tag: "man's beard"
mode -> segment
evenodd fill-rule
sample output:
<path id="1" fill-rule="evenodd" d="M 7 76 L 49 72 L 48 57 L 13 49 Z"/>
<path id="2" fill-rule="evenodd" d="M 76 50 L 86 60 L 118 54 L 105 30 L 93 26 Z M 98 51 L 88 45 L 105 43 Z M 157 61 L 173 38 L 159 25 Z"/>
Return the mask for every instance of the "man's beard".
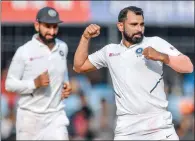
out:
<path id="1" fill-rule="evenodd" d="M 143 39 L 144 36 L 143 35 L 141 32 L 139 32 L 135 34 L 134 34 L 130 37 L 125 30 L 124 30 L 123 34 L 125 39 L 126 40 L 131 43 L 135 44 L 140 43 Z M 141 35 L 141 37 L 134 37 L 134 35 Z"/>
<path id="2" fill-rule="evenodd" d="M 48 44 L 55 43 L 55 42 L 56 34 L 55 36 L 54 34 L 52 39 L 46 39 L 46 37 L 44 37 L 39 31 L 39 35 L 40 39 L 44 42 L 43 43 L 47 45 Z"/>

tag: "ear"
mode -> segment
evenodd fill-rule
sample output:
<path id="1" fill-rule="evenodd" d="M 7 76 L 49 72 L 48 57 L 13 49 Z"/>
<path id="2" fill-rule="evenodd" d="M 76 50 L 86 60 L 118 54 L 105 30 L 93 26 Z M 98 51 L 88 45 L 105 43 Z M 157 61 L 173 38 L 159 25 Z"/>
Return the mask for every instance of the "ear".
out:
<path id="1" fill-rule="evenodd" d="M 122 32 L 124 31 L 124 26 L 123 22 L 118 22 L 117 25 L 119 31 Z"/>
<path id="2" fill-rule="evenodd" d="M 37 32 L 39 32 L 39 22 L 36 21 L 34 24 L 34 27 Z"/>

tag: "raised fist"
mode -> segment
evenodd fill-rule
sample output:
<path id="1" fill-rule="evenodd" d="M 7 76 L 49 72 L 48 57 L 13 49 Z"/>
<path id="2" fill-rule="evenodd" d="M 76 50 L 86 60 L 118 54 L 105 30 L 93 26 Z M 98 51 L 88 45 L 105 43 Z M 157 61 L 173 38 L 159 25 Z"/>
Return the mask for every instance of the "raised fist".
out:
<path id="1" fill-rule="evenodd" d="M 161 53 L 157 51 L 153 48 L 152 47 L 148 47 L 143 50 L 143 54 L 146 59 L 150 59 L 156 61 L 161 61 L 162 57 L 161 59 Z"/>
<path id="2" fill-rule="evenodd" d="M 146 59 L 148 59 L 156 61 L 160 61 L 166 64 L 170 63 L 169 62 L 169 58 L 167 54 L 164 54 L 155 50 L 155 49 L 149 46 L 150 47 L 148 47 L 143 50 L 143 54 Z"/>
<path id="3" fill-rule="evenodd" d="M 85 30 L 83 34 L 83 36 L 87 39 L 94 38 L 92 37 L 97 37 L 100 33 L 100 26 L 99 26 L 95 24 L 90 24 Z"/>

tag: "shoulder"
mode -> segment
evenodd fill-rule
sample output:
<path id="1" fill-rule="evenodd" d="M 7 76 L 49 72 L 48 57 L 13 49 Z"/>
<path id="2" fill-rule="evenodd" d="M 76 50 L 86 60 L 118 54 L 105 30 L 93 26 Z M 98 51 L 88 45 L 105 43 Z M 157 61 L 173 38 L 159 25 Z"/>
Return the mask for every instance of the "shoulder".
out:
<path id="1" fill-rule="evenodd" d="M 59 39 L 56 39 L 57 43 L 61 46 L 59 47 L 67 48 L 68 47 L 67 43 L 66 43 L 63 41 Z"/>
<path id="2" fill-rule="evenodd" d="M 110 48 L 117 47 L 119 47 L 117 46 L 121 44 L 117 44 L 111 43 L 105 46 L 108 46 Z"/>
<path id="3" fill-rule="evenodd" d="M 169 44 L 166 40 L 158 36 L 154 36 L 150 37 L 145 37 L 145 44 L 149 46 L 155 46 L 153 47 L 158 46 L 164 46 L 168 44 Z"/>
<path id="4" fill-rule="evenodd" d="M 160 42 L 164 42 L 166 40 L 158 36 L 153 36 L 151 37 L 146 37 L 146 40 L 150 41 L 148 42 L 153 42 L 157 43 Z"/>
<path id="5" fill-rule="evenodd" d="M 68 47 L 67 43 L 59 39 L 56 39 L 57 42 L 61 50 L 62 49 L 66 51 L 68 51 Z"/>
<path id="6" fill-rule="evenodd" d="M 32 46 L 33 48 L 33 44 L 32 41 L 29 41 L 24 44 L 18 47 L 16 51 L 20 53 L 24 53 L 29 51 Z"/>
<path id="7" fill-rule="evenodd" d="M 67 56 L 68 52 L 68 45 L 63 41 L 59 39 L 56 39 L 57 44 L 59 45 L 59 49 L 65 53 L 65 56 Z"/>
<path id="8" fill-rule="evenodd" d="M 108 43 L 105 47 L 104 45 L 105 50 L 111 50 L 117 48 L 119 48 L 117 47 L 121 44 L 117 44 L 111 43 L 109 45 Z"/>
<path id="9" fill-rule="evenodd" d="M 17 58 L 25 59 L 27 57 L 29 57 L 27 56 L 31 53 L 30 49 L 32 45 L 33 46 L 31 41 L 29 41 L 24 44 L 20 46 L 16 49 L 14 57 L 15 56 Z"/>

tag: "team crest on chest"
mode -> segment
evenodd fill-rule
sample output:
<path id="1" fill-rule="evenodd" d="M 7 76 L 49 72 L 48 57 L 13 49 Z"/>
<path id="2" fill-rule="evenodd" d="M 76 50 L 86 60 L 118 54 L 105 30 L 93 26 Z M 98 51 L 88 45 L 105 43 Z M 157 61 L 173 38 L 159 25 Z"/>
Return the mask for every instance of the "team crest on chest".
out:
<path id="1" fill-rule="evenodd" d="M 137 57 L 141 57 L 142 56 L 143 48 L 138 48 L 138 50 L 137 48 L 135 52 Z"/>

